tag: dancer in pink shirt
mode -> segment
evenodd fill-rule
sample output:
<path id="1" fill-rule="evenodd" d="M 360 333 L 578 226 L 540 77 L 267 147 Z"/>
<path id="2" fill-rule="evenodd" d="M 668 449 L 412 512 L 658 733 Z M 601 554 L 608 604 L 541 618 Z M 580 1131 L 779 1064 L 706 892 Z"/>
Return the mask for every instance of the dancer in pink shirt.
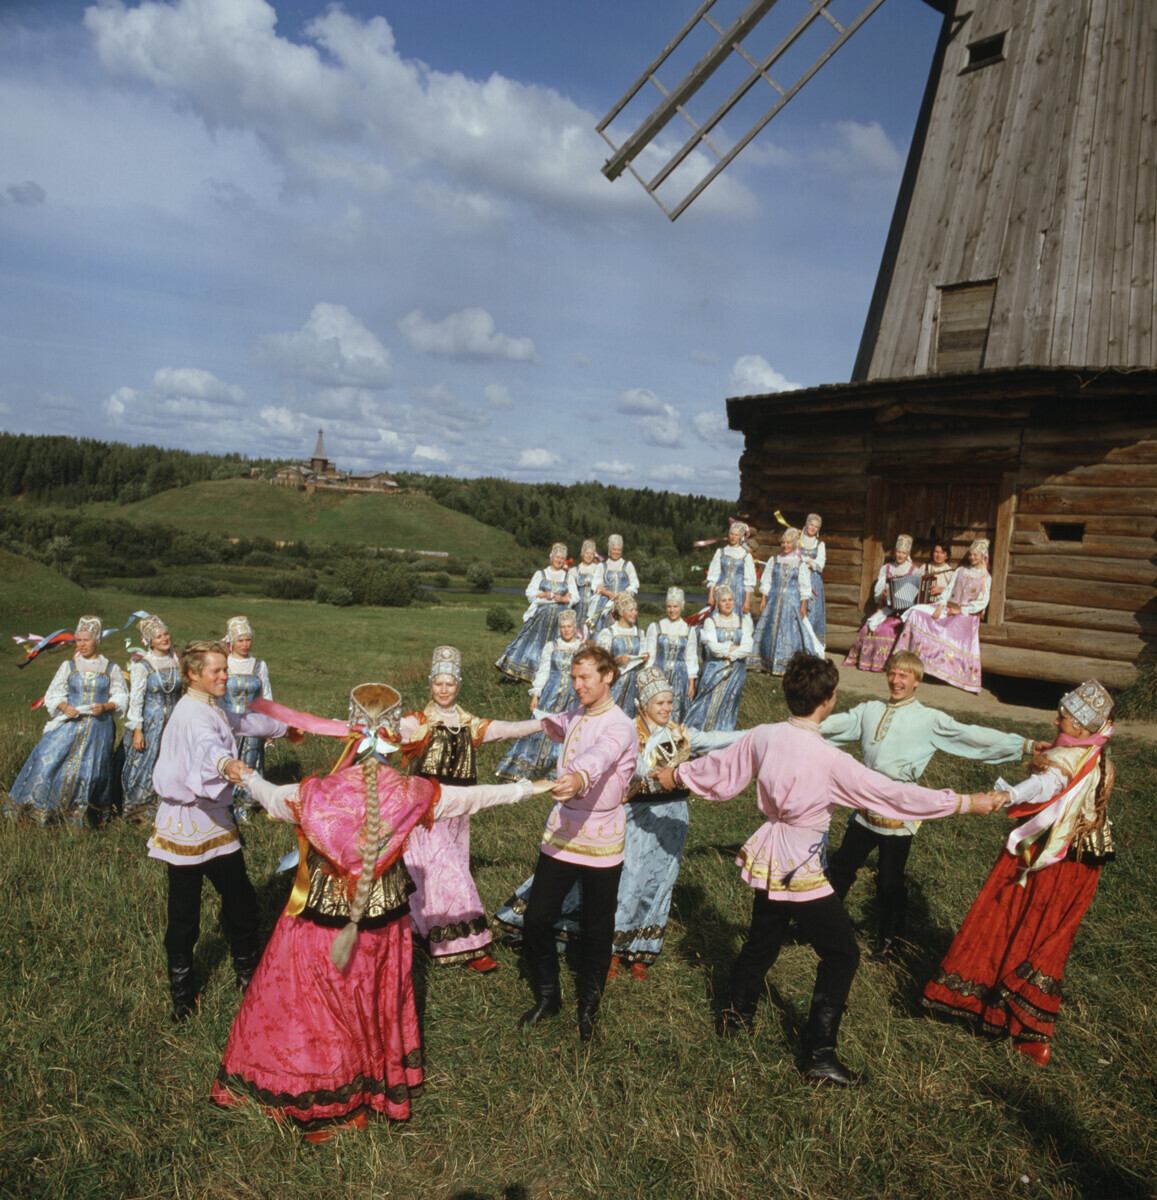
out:
<path id="1" fill-rule="evenodd" d="M 830 662 L 800 651 L 788 662 L 782 686 L 792 718 L 787 722 L 756 727 L 728 748 L 654 773 L 664 790 L 682 785 L 707 800 L 726 801 L 740 794 L 755 778 L 759 810 L 768 818 L 744 846 L 737 860 L 745 880 L 754 890 L 751 929 L 734 967 L 730 1008 L 723 1015 L 727 1031 L 750 1033 L 758 999 L 792 917 L 820 958 L 806 1029 L 801 1069 L 809 1082 L 850 1086 L 860 1081 L 835 1055 L 839 1026 L 860 956 L 850 922 L 824 871 L 829 821 L 836 806 L 864 809 L 898 819 L 927 818 L 994 811 L 1003 797 L 993 793 L 970 795 L 894 782 L 823 741 L 818 726 L 835 708 L 839 672 Z"/>

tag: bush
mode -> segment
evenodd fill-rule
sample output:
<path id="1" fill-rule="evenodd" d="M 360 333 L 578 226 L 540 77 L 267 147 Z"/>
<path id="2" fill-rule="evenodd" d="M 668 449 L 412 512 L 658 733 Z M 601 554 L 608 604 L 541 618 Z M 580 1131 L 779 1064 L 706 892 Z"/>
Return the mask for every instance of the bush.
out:
<path id="1" fill-rule="evenodd" d="M 489 591 L 494 582 L 494 571 L 487 563 L 473 563 L 468 569 L 466 575 L 467 582 L 477 590 L 485 592 Z"/>
<path id="2" fill-rule="evenodd" d="M 432 582 L 432 586 L 436 588 L 445 589 L 450 588 L 450 577 L 448 573 L 444 571 L 439 571 L 433 577 Z"/>
<path id="3" fill-rule="evenodd" d="M 172 574 L 139 580 L 127 585 L 128 589 L 143 595 L 179 598 L 190 598 L 221 595 L 229 593 L 229 586 L 219 581 L 197 575 Z"/>
<path id="4" fill-rule="evenodd" d="M 265 582 L 264 593 L 271 598 L 291 600 L 313 599 L 317 586 L 316 578 L 305 572 L 286 572 L 274 576 Z"/>
<path id="5" fill-rule="evenodd" d="M 443 602 L 441 597 L 437 592 L 425 587 L 419 587 L 414 596 L 415 600 L 422 604 L 434 606 L 441 605 Z"/>
<path id="6" fill-rule="evenodd" d="M 637 601 L 638 617 L 662 617 L 666 615 L 665 607 L 648 600 Z"/>
<path id="7" fill-rule="evenodd" d="M 253 550 L 242 557 L 242 565 L 250 567 L 274 567 L 282 565 L 282 560 L 275 555 L 263 550 Z"/>
<path id="8" fill-rule="evenodd" d="M 514 629 L 515 623 L 510 613 L 507 609 L 495 606 L 488 609 L 485 615 L 486 626 L 488 630 L 500 633 L 508 633 Z"/>
<path id="9" fill-rule="evenodd" d="M 313 597 L 317 603 L 322 603 L 340 607 L 350 606 L 354 603 L 354 594 L 349 588 L 324 584 L 318 584 Z"/>

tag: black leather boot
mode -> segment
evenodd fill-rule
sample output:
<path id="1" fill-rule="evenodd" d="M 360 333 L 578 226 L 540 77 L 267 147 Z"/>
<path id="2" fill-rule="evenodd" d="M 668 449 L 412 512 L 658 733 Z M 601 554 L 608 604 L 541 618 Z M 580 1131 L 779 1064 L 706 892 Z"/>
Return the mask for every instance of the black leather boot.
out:
<path id="1" fill-rule="evenodd" d="M 869 956 L 869 961 L 879 963 L 895 962 L 900 956 L 905 923 L 903 910 L 886 910 L 881 914 L 880 936 L 874 953 Z"/>
<path id="2" fill-rule="evenodd" d="M 541 1020 L 558 1014 L 561 1007 L 560 987 L 557 976 L 552 979 L 537 979 L 535 986 L 535 1004 L 520 1017 L 517 1028 L 534 1028 Z"/>
<path id="3" fill-rule="evenodd" d="M 727 1008 L 721 1014 L 720 1030 L 726 1036 L 751 1036 L 754 1032 L 754 1021 L 758 1000 L 758 994 L 741 986 L 733 986 L 730 1002 Z"/>
<path id="4" fill-rule="evenodd" d="M 172 1019 L 177 1023 L 183 1022 L 196 1013 L 198 998 L 194 975 L 193 960 L 191 956 L 181 956 L 169 960 L 168 971 L 170 990 L 173 1008 Z"/>
<path id="5" fill-rule="evenodd" d="M 237 987 L 243 994 L 247 991 L 261 958 L 261 953 L 255 950 L 232 955 Z"/>
<path id="6" fill-rule="evenodd" d="M 588 1042 L 593 1038 L 595 1017 L 598 1011 L 601 997 L 601 990 L 596 982 L 588 980 L 580 980 L 578 987 L 577 1016 L 579 1037 L 581 1041 Z"/>
<path id="7" fill-rule="evenodd" d="M 804 1052 L 800 1067 L 807 1082 L 845 1087 L 857 1086 L 862 1082 L 860 1076 L 842 1063 L 836 1053 L 839 1028 L 845 1006 L 833 1003 L 828 997 L 817 993 L 813 998 L 804 1037 Z"/>

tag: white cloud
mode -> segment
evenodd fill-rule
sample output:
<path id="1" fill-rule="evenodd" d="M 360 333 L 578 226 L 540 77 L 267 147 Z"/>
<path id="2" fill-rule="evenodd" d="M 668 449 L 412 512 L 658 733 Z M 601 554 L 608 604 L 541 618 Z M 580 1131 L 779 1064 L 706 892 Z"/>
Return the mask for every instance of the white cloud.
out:
<path id="1" fill-rule="evenodd" d="M 669 464 L 650 468 L 650 477 L 655 480 L 666 483 L 688 483 L 697 479 L 700 473 L 695 467 L 679 464 Z"/>
<path id="2" fill-rule="evenodd" d="M 461 358 L 486 359 L 505 359 L 515 361 L 539 362 L 533 342 L 530 338 L 515 338 L 495 332 L 495 321 L 485 309 L 473 307 L 450 314 L 440 322 L 428 321 L 420 310 L 413 310 L 399 321 L 399 327 L 407 341 L 413 348 L 427 354 Z"/>
<path id="3" fill-rule="evenodd" d="M 451 460 L 449 453 L 440 447 L 425 445 L 417 445 L 414 449 L 411 456 L 415 461 L 442 464 L 448 464 Z"/>
<path id="4" fill-rule="evenodd" d="M 802 388 L 801 384 L 789 382 L 783 374 L 773 368 L 763 356 L 753 354 L 739 357 L 733 366 L 728 379 L 729 388 L 735 393 L 742 395 L 795 390 Z"/>
<path id="5" fill-rule="evenodd" d="M 108 398 L 105 403 L 105 410 L 114 423 L 118 423 L 131 406 L 135 403 L 138 393 L 133 389 L 126 387 L 121 387 Z"/>
<path id="6" fill-rule="evenodd" d="M 542 470 L 557 467 L 562 461 L 561 457 L 543 448 L 529 448 L 522 450 L 518 464 L 519 468 L 524 468 Z"/>
<path id="7" fill-rule="evenodd" d="M 681 446 L 683 435 L 680 413 L 675 407 L 662 401 L 653 391 L 643 388 L 632 388 L 620 394 L 615 403 L 616 411 L 634 416 L 634 424 L 640 429 L 644 441 L 649 444 L 664 447 Z"/>
<path id="8" fill-rule="evenodd" d="M 490 384 L 484 390 L 484 398 L 491 408 L 499 410 L 506 410 L 514 407 L 514 402 L 507 387 L 499 384 Z"/>
<path id="9" fill-rule="evenodd" d="M 392 376 L 390 353 L 373 333 L 343 305 L 321 302 L 314 307 L 300 331 L 268 334 L 260 340 L 256 352 L 257 361 L 285 377 L 297 378 L 329 387 L 352 386 L 381 389 L 389 386 Z"/>
<path id="10" fill-rule="evenodd" d="M 618 411 L 629 414 L 661 414 L 664 410 L 665 406 L 658 396 L 651 390 L 643 388 L 632 388 L 624 392 L 616 399 L 615 406 Z"/>
<path id="11" fill-rule="evenodd" d="M 202 369 L 162 367 L 155 372 L 152 383 L 155 393 L 166 400 L 191 401 L 225 404 L 240 404 L 244 399 L 244 390 L 238 386 L 227 384 L 218 379 L 210 372 Z"/>
<path id="12" fill-rule="evenodd" d="M 600 478 L 606 476 L 622 478 L 633 476 L 635 472 L 634 464 L 626 463 L 617 460 L 606 462 L 597 462 L 592 465 L 591 478 Z"/>
<path id="13" fill-rule="evenodd" d="M 260 412 L 260 419 L 273 431 L 287 437 L 294 437 L 301 434 L 304 426 L 304 422 L 301 414 L 292 412 L 284 407 L 265 406 Z"/>
<path id="14" fill-rule="evenodd" d="M 698 414 L 693 418 L 693 423 L 696 433 L 701 440 L 709 442 L 720 442 L 733 441 L 742 444 L 742 435 L 729 429 L 726 414 L 716 411 L 706 411 Z"/>
<path id="15" fill-rule="evenodd" d="M 443 385 L 439 384 L 429 388 L 413 388 L 414 398 L 426 409 L 434 409 L 437 414 L 435 422 L 437 428 L 457 433 L 484 428 L 492 422 L 492 415 L 486 411 L 469 407 Z M 425 412 L 422 416 L 422 424 L 428 433 L 431 424 L 429 414 Z"/>
<path id="16" fill-rule="evenodd" d="M 857 176 L 884 176 L 889 182 L 901 173 L 904 163 L 904 153 L 894 144 L 877 120 L 865 124 L 854 121 L 840 121 L 826 127 L 834 131 L 836 141 L 833 146 L 816 151 L 814 157 L 819 164 L 835 174 Z"/>

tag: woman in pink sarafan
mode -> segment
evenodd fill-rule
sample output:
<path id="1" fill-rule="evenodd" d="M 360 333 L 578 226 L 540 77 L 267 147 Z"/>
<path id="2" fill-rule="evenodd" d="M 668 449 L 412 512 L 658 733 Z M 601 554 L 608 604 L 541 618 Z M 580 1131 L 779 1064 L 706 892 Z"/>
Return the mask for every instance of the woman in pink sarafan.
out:
<path id="1" fill-rule="evenodd" d="M 312 1141 L 327 1140 L 336 1125 L 364 1127 L 370 1114 L 405 1120 L 423 1079 L 419 1028 L 411 976 L 410 884 L 401 858 L 407 837 L 415 827 L 517 801 L 549 787 L 548 782 L 460 788 L 420 776 L 403 777 L 384 760 L 399 746 L 400 695 L 385 684 L 363 684 L 351 692 L 350 741 L 336 769 L 324 779 L 313 777 L 299 785 L 273 786 L 254 772 L 244 775 L 251 794 L 273 818 L 296 824 L 300 854 L 296 882 L 235 1019 L 212 1094 L 215 1103 L 229 1106 L 248 1096 L 276 1118 L 294 1120 Z"/>
<path id="2" fill-rule="evenodd" d="M 865 671 L 884 672 L 886 662 L 896 647 L 896 640 L 902 629 L 901 616 L 890 606 L 889 581 L 912 580 L 921 574 L 921 570 L 911 559 L 913 540 L 910 535 L 903 534 L 897 537 L 894 549 L 894 561 L 884 563 L 879 570 L 873 593 L 876 609 L 867 619 L 861 628 L 845 659 L 845 664 Z"/>
<path id="3" fill-rule="evenodd" d="M 914 605 L 903 614 L 904 628 L 895 644 L 896 651 L 907 650 L 916 654 L 924 664 L 925 672 L 963 690 L 978 693 L 981 689 L 981 666 L 979 632 L 980 615 L 989 603 L 991 581 L 987 560 L 989 544 L 988 539 L 976 539 L 968 550 L 968 565 L 956 569 L 940 603 Z"/>

